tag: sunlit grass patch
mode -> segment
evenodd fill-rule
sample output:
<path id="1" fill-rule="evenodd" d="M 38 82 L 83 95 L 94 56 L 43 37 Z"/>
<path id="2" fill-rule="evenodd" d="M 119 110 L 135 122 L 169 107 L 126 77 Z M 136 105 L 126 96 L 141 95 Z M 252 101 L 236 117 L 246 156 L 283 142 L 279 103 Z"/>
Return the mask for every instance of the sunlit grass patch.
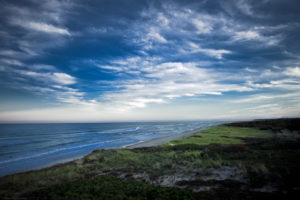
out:
<path id="1" fill-rule="evenodd" d="M 216 134 L 229 137 L 267 137 L 271 136 L 270 132 L 268 131 L 259 130 L 254 128 L 239 127 L 221 126 L 215 126 L 203 131 L 201 134 Z"/>
<path id="2" fill-rule="evenodd" d="M 201 133 L 194 136 L 178 140 L 175 140 L 168 143 L 163 146 L 170 146 L 186 144 L 202 145 L 215 144 L 239 144 L 243 143 L 243 138 L 263 138 L 271 136 L 271 134 L 267 131 L 258 130 L 253 128 L 227 127 L 229 126 L 215 126 L 208 129 L 201 132 Z"/>

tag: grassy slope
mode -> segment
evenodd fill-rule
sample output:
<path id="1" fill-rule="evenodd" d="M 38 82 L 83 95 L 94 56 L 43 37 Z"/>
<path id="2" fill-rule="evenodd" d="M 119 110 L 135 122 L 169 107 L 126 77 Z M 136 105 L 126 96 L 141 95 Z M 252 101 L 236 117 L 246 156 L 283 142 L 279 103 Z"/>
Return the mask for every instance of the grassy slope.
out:
<path id="1" fill-rule="evenodd" d="M 43 196 L 47 199 L 132 199 L 163 199 L 239 199 L 243 196 L 243 199 L 262 199 L 286 196 L 299 191 L 300 147 L 299 134 L 290 132 L 276 133 L 251 128 L 228 126 L 215 126 L 197 135 L 184 139 L 170 142 L 159 147 L 134 149 L 130 150 L 126 149 L 97 150 L 82 159 L 42 170 L 22 173 L 4 177 L 0 179 L 0 197 L 9 197 L 28 196 L 32 199 L 39 199 Z M 187 188 L 185 190 L 180 190 L 173 187 Z M 157 185 L 162 185 L 171 187 L 163 187 Z"/>

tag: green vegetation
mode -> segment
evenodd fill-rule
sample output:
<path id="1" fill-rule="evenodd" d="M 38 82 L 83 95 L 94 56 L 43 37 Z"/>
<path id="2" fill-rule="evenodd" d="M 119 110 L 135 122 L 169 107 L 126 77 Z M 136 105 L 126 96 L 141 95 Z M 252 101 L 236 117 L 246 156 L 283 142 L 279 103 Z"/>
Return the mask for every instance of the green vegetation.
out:
<path id="1" fill-rule="evenodd" d="M 243 143 L 243 138 L 251 137 L 260 138 L 264 138 L 269 137 L 271 136 L 268 131 L 263 131 L 251 128 L 243 128 L 224 126 L 216 126 L 209 129 L 205 130 L 199 134 L 194 136 L 179 140 L 172 141 L 164 145 L 165 146 L 171 145 L 190 144 L 204 145 L 213 144 L 239 144 Z"/>
<path id="2" fill-rule="evenodd" d="M 262 199 L 278 197 L 285 198 L 294 193 L 298 193 L 300 186 L 299 182 L 300 176 L 300 136 L 298 130 L 286 130 L 278 132 L 248 128 L 244 126 L 236 127 L 231 125 L 213 127 L 189 138 L 173 141 L 161 146 L 147 148 L 98 150 L 81 159 L 75 161 L 45 169 L 12 175 L 0 178 L 0 197 L 23 197 L 31 199 L 215 199 Z"/>
<path id="3" fill-rule="evenodd" d="M 57 185 L 51 186 L 47 188 L 36 191 L 28 195 L 28 199 L 36 200 L 47 199 L 63 200 L 78 199 L 96 199 L 119 200 L 127 199 L 132 200 L 157 199 L 166 200 L 186 200 L 193 199 L 192 193 L 191 191 L 174 188 L 167 187 L 163 187 L 156 185 L 152 185 L 142 181 L 130 180 L 126 180 L 110 176 L 103 176 L 95 178 L 87 179 L 79 179 L 73 182 L 66 183 Z"/>

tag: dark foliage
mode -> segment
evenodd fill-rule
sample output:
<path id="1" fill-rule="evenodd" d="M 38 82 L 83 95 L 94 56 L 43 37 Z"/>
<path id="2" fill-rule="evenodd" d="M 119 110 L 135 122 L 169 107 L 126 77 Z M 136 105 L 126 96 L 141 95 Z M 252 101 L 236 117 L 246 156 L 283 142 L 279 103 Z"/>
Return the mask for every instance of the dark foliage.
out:
<path id="1" fill-rule="evenodd" d="M 227 124 L 224 125 L 229 126 L 245 127 L 258 128 L 262 130 L 271 130 L 275 132 L 285 130 L 283 129 L 287 129 L 291 131 L 300 131 L 300 118 L 287 118 L 283 119 L 274 119 L 262 120 L 258 120 L 242 122 L 235 122 Z"/>
<path id="2" fill-rule="evenodd" d="M 152 185 L 148 183 L 142 181 L 132 180 L 127 180 L 118 178 L 111 176 L 101 176 L 101 177 L 90 179 L 81 179 L 68 183 L 51 186 L 34 192 L 28 195 L 28 199 L 35 200 L 68 200 L 72 199 L 76 200 L 85 199 L 92 199 L 115 200 L 125 200 L 129 199 L 134 200 L 157 200 L 188 200 L 193 199 L 191 191 L 187 190 L 183 190 L 176 188 L 164 187 L 156 185 Z"/>

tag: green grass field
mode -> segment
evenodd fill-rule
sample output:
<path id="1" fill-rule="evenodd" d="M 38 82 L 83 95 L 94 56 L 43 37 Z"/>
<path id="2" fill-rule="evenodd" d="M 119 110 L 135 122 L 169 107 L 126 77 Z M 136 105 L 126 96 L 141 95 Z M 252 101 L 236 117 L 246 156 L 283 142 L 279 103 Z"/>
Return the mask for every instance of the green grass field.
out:
<path id="1" fill-rule="evenodd" d="M 242 138 L 266 138 L 271 136 L 271 134 L 267 131 L 263 131 L 251 128 L 227 127 L 229 126 L 215 126 L 211 128 L 203 131 L 201 133 L 191 137 L 179 140 L 172 141 L 164 145 L 165 146 L 173 145 L 190 144 L 202 145 L 217 144 L 240 144 L 244 143 Z"/>

